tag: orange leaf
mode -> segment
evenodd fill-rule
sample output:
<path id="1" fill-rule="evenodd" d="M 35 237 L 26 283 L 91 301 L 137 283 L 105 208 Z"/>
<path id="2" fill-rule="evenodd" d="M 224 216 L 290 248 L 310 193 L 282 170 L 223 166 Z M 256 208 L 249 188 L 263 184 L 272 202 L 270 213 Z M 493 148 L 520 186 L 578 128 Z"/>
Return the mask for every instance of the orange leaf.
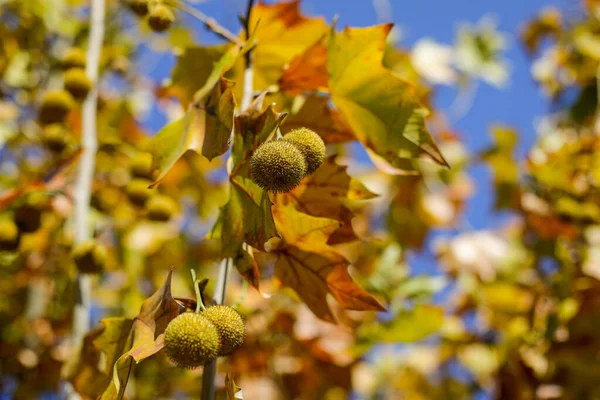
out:
<path id="1" fill-rule="evenodd" d="M 288 66 L 284 69 L 283 74 L 279 81 L 280 90 L 292 96 L 311 91 L 328 91 L 327 48 L 321 40 L 310 47 L 303 53 L 295 57 Z"/>
<path id="2" fill-rule="evenodd" d="M 353 281 L 348 272 L 349 261 L 332 247 L 327 245 L 328 238 L 339 226 L 338 222 L 325 218 L 319 218 L 300 213 L 290 206 L 273 206 L 273 213 L 278 230 L 282 237 L 282 241 L 273 252 L 277 257 L 275 264 L 275 275 L 283 285 L 294 289 L 306 304 L 318 317 L 331 322 L 335 320 L 327 301 L 327 294 L 331 294 L 342 308 L 353 310 L 384 310 L 377 300 L 361 288 Z"/>

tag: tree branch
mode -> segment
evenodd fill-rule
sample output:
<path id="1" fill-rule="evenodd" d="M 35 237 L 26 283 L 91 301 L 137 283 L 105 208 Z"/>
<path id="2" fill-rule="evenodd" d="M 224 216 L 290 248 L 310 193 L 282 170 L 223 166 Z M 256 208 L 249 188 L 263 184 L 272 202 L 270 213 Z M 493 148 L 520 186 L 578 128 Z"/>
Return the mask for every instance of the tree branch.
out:
<path id="1" fill-rule="evenodd" d="M 95 159 L 97 147 L 96 119 L 98 95 L 98 81 L 100 57 L 104 36 L 105 0 L 92 0 L 90 21 L 91 27 L 87 53 L 86 74 L 93 83 L 93 87 L 87 97 L 83 105 L 82 118 L 82 155 L 75 187 L 75 243 L 80 243 L 90 238 L 89 223 L 89 211 Z M 90 326 L 91 286 L 91 281 L 88 275 L 78 274 L 78 290 L 77 303 L 74 310 L 73 331 L 74 344 L 80 343 Z"/>
<path id="2" fill-rule="evenodd" d="M 238 36 L 233 33 L 218 23 L 214 18 L 210 17 L 193 7 L 185 3 L 184 1 L 179 0 L 175 1 L 174 5 L 182 11 L 188 14 L 197 19 L 205 25 L 207 29 L 211 30 L 213 32 L 224 39 L 241 46 L 243 43 L 239 40 Z"/>

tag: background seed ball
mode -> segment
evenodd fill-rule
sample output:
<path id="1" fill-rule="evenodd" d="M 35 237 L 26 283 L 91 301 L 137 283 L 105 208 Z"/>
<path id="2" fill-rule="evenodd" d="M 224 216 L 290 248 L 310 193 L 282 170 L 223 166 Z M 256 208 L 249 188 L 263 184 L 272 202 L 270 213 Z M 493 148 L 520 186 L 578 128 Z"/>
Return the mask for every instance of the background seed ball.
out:
<path id="1" fill-rule="evenodd" d="M 45 146 L 51 151 L 56 153 L 60 153 L 67 147 L 70 134 L 64 126 L 60 124 L 52 124 L 45 127 L 43 132 L 42 141 Z"/>
<path id="2" fill-rule="evenodd" d="M 134 177 L 149 179 L 152 179 L 152 155 L 149 153 L 139 153 L 132 159 L 130 167 L 131 172 Z"/>
<path id="3" fill-rule="evenodd" d="M 146 179 L 136 178 L 129 182 L 126 188 L 126 192 L 131 203 L 138 206 L 144 206 L 149 198 L 155 193 L 150 189 L 148 187 L 152 182 Z"/>
<path id="4" fill-rule="evenodd" d="M 15 210 L 14 220 L 20 232 L 25 233 L 31 233 L 36 231 L 40 228 L 41 224 L 42 211 L 43 211 L 41 206 L 36 204 L 23 204 Z"/>
<path id="5" fill-rule="evenodd" d="M 65 73 L 64 82 L 65 89 L 72 95 L 74 99 L 78 100 L 82 100 L 86 97 L 90 90 L 92 86 L 91 82 L 82 68 L 71 68 Z"/>
<path id="6" fill-rule="evenodd" d="M 288 142 L 281 140 L 274 140 L 276 141 L 267 142 L 260 146 L 254 153 L 250 161 L 251 172 L 253 181 L 262 188 L 275 192 L 286 192 L 297 186 L 306 174 L 306 162 L 300 150 L 294 145 Z"/>
<path id="7" fill-rule="evenodd" d="M 232 307 L 221 305 L 216 305 L 208 308 L 203 314 L 206 318 L 210 320 L 216 328 L 219 335 L 220 343 L 219 356 L 224 356 L 230 354 L 241 346 L 243 342 L 245 333 L 245 325 L 242 316 Z"/>
<path id="8" fill-rule="evenodd" d="M 177 209 L 177 204 L 174 200 L 167 196 L 162 195 L 158 195 L 152 197 L 147 203 L 146 207 L 147 209 L 147 217 L 149 221 L 165 222 L 170 220 L 172 216 L 176 213 Z"/>
<path id="9" fill-rule="evenodd" d="M 148 12 L 149 8 L 148 4 L 148 0 L 129 0 L 128 3 L 129 7 L 134 13 L 140 17 L 141 17 L 145 16 Z"/>
<path id="10" fill-rule="evenodd" d="M 18 227 L 12 219 L 7 217 L 0 217 L 0 251 L 11 251 L 16 250 L 19 244 L 19 239 L 20 239 Z"/>
<path id="11" fill-rule="evenodd" d="M 218 355 L 219 343 L 219 337 L 216 328 L 207 318 L 200 314 L 194 313 L 183 313 L 178 316 L 169 323 L 166 329 L 164 339 L 164 347 L 166 354 L 170 360 L 180 367 L 191 369 L 207 364 L 214 360 Z"/>
<path id="12" fill-rule="evenodd" d="M 94 239 L 90 239 L 76 245 L 72 251 L 72 257 L 80 273 L 89 274 L 99 273 L 103 271 L 105 267 L 107 258 L 107 252 L 105 247 Z"/>
<path id="13" fill-rule="evenodd" d="M 151 29 L 156 32 L 161 32 L 165 31 L 170 28 L 175 19 L 175 16 L 172 8 L 163 4 L 159 4 L 151 9 L 149 18 L 148 23 Z"/>
<path id="14" fill-rule="evenodd" d="M 47 91 L 42 99 L 39 111 L 39 121 L 43 124 L 48 124 L 64 122 L 64 121 L 75 104 L 74 100 L 70 93 L 64 90 Z"/>
<path id="15" fill-rule="evenodd" d="M 85 68 L 87 59 L 86 54 L 82 49 L 75 47 L 69 49 L 64 55 L 62 59 L 61 66 L 64 70 L 68 70 L 72 68 Z"/>
<path id="16" fill-rule="evenodd" d="M 303 154 L 306 160 L 307 166 L 307 175 L 314 173 L 321 165 L 325 157 L 326 147 L 324 142 L 320 136 L 312 130 L 305 128 L 300 128 L 291 131 L 284 136 L 284 140 L 288 141 L 296 145 Z"/>

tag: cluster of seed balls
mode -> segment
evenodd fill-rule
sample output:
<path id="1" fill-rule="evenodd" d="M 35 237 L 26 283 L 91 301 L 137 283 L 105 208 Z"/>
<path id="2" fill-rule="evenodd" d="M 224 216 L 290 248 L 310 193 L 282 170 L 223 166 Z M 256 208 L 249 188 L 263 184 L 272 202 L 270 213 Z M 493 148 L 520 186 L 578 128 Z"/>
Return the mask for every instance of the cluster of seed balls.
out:
<path id="1" fill-rule="evenodd" d="M 255 183 L 264 189 L 275 192 L 288 192 L 298 185 L 303 178 L 315 172 L 321 165 L 325 156 L 326 147 L 320 136 L 312 130 L 305 128 L 300 128 L 291 131 L 285 135 L 283 139 L 270 141 L 263 144 L 256 150 L 250 160 L 252 178 Z"/>
<path id="2" fill-rule="evenodd" d="M 175 20 L 175 15 L 172 7 L 160 0 L 125 0 L 132 11 L 140 18 L 148 17 L 147 22 L 149 27 L 156 32 L 163 32 L 169 29 Z"/>
<path id="3" fill-rule="evenodd" d="M 75 47 L 66 51 L 60 62 L 61 69 L 64 71 L 63 89 L 54 90 L 50 90 L 43 94 L 40 105 L 38 119 L 43 128 L 43 141 L 51 151 L 60 153 L 67 147 L 68 129 L 64 124 L 67 117 L 76 104 L 84 100 L 91 89 L 92 83 L 85 73 L 86 61 L 86 54 L 82 49 Z"/>
<path id="4" fill-rule="evenodd" d="M 230 354 L 242 345 L 245 333 L 245 324 L 240 314 L 232 307 L 221 305 L 216 305 L 208 308 L 200 313 L 187 312 L 179 315 L 169 323 L 166 329 L 164 339 L 164 349 L 170 360 L 180 367 L 190 369 L 208 364 L 220 356 L 225 356 Z"/>

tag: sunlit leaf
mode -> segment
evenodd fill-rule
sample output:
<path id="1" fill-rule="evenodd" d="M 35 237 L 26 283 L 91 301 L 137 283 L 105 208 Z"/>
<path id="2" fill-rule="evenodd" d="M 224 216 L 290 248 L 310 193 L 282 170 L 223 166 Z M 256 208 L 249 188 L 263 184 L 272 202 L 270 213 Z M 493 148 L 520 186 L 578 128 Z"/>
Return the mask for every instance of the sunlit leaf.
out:
<path id="1" fill-rule="evenodd" d="M 351 127 L 359 141 L 387 161 L 392 167 L 410 170 L 415 168 L 411 159 L 422 157 L 428 158 L 442 165 L 448 165 L 425 127 L 425 117 L 429 112 L 416 102 L 411 86 L 383 67 L 381 63 L 385 46 L 385 40 L 392 26 L 387 24 L 368 28 L 347 28 L 341 33 L 332 32 L 328 54 L 329 85 L 333 101 Z"/>

